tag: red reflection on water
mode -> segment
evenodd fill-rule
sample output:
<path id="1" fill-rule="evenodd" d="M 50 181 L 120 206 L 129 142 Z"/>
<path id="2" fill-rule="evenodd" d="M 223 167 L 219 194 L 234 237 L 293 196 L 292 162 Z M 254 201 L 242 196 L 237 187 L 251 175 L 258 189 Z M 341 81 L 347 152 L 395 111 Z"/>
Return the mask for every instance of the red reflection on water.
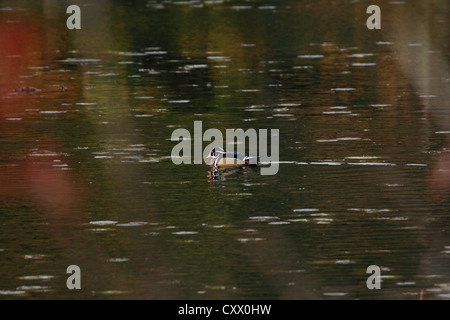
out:
<path id="1" fill-rule="evenodd" d="M 39 33 L 40 29 L 31 22 L 27 23 L 11 22 L 0 21 L 0 71 L 1 75 L 0 82 L 0 98 L 3 99 L 12 93 L 14 89 L 20 86 L 25 81 L 23 78 L 28 67 L 35 66 L 41 58 L 40 51 L 45 45 L 43 38 Z M 23 111 L 25 104 L 18 104 L 13 101 L 9 102 L 3 100 L 0 108 L 2 115 L 7 112 L 14 112 Z"/>
<path id="2" fill-rule="evenodd" d="M 1 155 L 2 165 L 0 172 L 0 198 L 19 197 L 25 199 L 31 196 L 49 215 L 50 219 L 54 218 L 54 214 L 62 214 L 71 211 L 60 209 L 73 207 L 76 202 L 74 198 L 74 188 L 68 176 L 66 171 L 61 170 L 61 166 L 55 165 L 64 161 L 61 155 L 62 146 L 53 140 L 39 133 L 33 126 L 35 119 L 28 119 L 26 109 L 38 106 L 39 92 L 32 91 L 34 79 L 29 75 L 33 73 L 31 67 L 41 66 L 44 51 L 47 46 L 44 26 L 40 23 L 27 16 L 23 16 L 19 13 L 14 12 L 10 14 L 2 13 L 0 20 L 0 132 L 6 139 L 7 146 L 13 145 L 18 147 L 12 152 L 8 150 Z M 38 154 L 40 150 L 52 150 L 54 155 L 43 154 L 45 156 L 33 155 L 33 151 Z"/>

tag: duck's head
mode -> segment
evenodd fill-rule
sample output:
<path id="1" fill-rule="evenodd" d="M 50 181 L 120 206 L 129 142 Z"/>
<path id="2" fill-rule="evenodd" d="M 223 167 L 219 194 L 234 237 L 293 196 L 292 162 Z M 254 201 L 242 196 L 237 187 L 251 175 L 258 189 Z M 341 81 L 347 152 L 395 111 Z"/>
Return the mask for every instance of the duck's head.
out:
<path id="1" fill-rule="evenodd" d="M 217 146 L 212 149 L 207 157 L 207 158 L 211 158 L 213 159 L 218 157 L 220 153 L 222 153 L 225 151 L 220 147 Z"/>
<path id="2" fill-rule="evenodd" d="M 210 152 L 208 156 L 205 158 L 215 158 L 216 157 L 215 154 L 216 152 L 214 147 Z"/>
<path id="3" fill-rule="evenodd" d="M 220 147 L 215 146 L 212 150 L 211 150 L 209 154 L 206 158 L 210 158 L 211 160 L 211 166 L 214 167 L 216 162 L 217 161 L 220 154 L 224 152 L 224 150 Z"/>

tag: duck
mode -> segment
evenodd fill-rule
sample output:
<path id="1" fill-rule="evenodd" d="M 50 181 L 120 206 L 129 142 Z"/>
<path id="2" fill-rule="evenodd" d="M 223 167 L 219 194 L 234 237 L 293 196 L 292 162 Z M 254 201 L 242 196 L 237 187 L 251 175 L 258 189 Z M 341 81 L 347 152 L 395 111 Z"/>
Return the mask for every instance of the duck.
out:
<path id="1" fill-rule="evenodd" d="M 253 167 L 258 166 L 259 160 L 258 156 L 253 156 L 246 154 L 235 152 L 227 152 L 222 148 L 217 146 L 212 149 L 207 157 L 211 159 L 211 167 L 216 168 L 222 168 L 245 167 Z M 256 162 L 251 160 L 256 159 Z"/>

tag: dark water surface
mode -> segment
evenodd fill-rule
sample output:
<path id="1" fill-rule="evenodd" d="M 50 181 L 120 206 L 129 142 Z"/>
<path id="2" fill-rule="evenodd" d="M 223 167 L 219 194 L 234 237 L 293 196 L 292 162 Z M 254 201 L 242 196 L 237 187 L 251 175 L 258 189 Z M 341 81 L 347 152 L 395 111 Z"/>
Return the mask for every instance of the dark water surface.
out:
<path id="1" fill-rule="evenodd" d="M 450 3 L 444 0 L 424 1 L 92 1 L 78 1 L 82 11 L 82 30 L 66 29 L 66 3 L 59 1 L 0 1 L 0 298 L 245 299 L 450 299 L 450 47 Z M 280 172 L 266 176 L 247 170 L 218 181 L 208 179 L 208 165 L 174 165 L 169 156 L 176 143 L 169 140 L 175 128 L 193 129 L 194 121 L 202 121 L 203 128 L 280 129 Z M 377 3 L 382 9 L 382 30 L 366 29 L 366 7 Z M 67 266 L 80 266 L 82 291 L 67 290 Z M 381 290 L 369 290 L 366 285 L 368 265 L 381 267 Z"/>

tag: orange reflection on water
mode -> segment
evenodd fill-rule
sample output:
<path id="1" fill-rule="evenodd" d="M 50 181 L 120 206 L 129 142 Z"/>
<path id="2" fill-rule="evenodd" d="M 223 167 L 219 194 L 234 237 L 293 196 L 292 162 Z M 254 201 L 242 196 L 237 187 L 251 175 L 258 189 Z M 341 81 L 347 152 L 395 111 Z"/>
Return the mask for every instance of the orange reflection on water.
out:
<path id="1" fill-rule="evenodd" d="M 443 193 L 447 194 L 450 190 L 450 153 L 442 153 L 437 161 L 433 165 L 432 171 L 429 179 L 430 179 L 429 189 L 435 192 Z"/>

